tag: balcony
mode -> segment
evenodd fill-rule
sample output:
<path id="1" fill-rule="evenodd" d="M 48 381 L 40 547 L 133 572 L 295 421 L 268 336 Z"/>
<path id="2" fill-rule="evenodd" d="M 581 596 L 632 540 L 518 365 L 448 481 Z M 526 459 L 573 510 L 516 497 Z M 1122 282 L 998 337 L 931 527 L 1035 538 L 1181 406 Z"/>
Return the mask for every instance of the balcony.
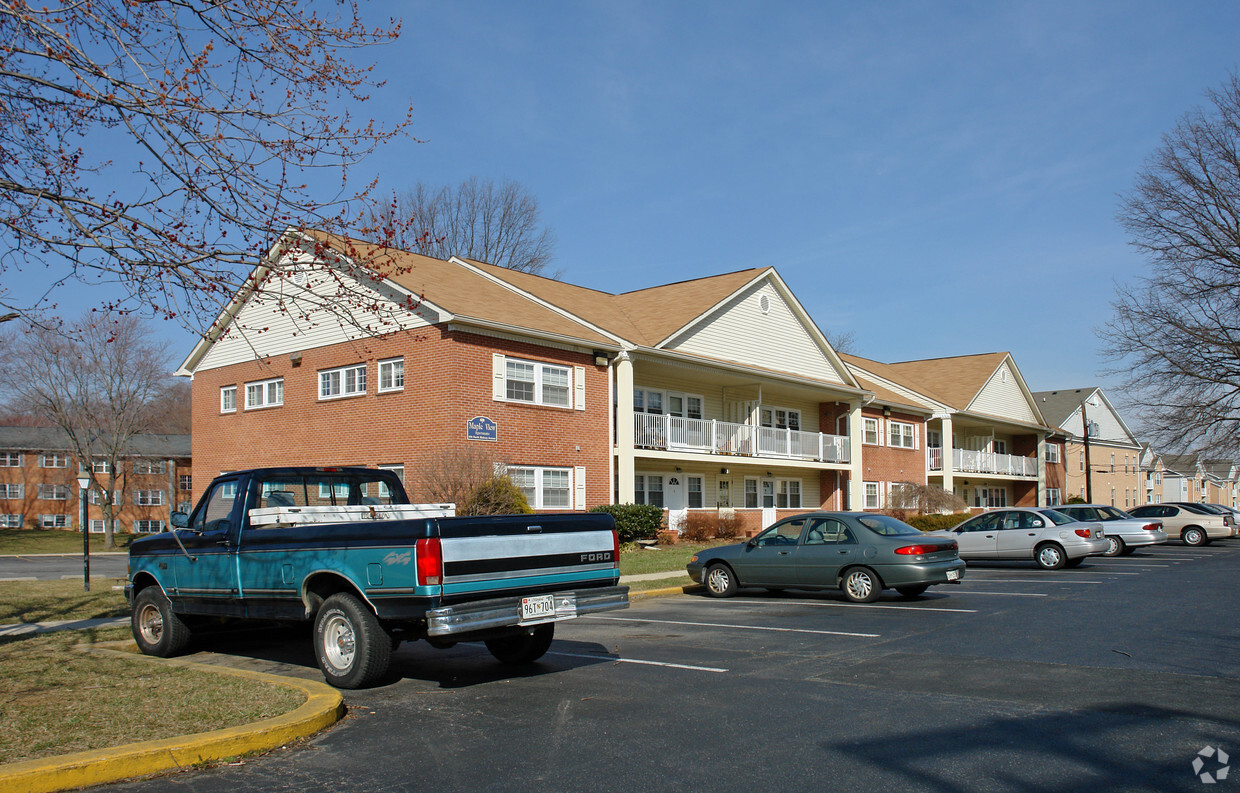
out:
<path id="1" fill-rule="evenodd" d="M 953 471 L 959 473 L 997 474 L 1036 478 L 1038 473 L 1037 458 L 1013 455 L 958 449 L 952 449 Z M 943 447 L 929 447 L 929 471 L 934 472 L 943 470 Z"/>
<path id="2" fill-rule="evenodd" d="M 635 415 L 635 446 L 643 448 L 682 452 L 815 461 L 831 463 L 848 463 L 850 458 L 850 445 L 848 437 L 749 425 L 721 421 L 639 413 Z"/>

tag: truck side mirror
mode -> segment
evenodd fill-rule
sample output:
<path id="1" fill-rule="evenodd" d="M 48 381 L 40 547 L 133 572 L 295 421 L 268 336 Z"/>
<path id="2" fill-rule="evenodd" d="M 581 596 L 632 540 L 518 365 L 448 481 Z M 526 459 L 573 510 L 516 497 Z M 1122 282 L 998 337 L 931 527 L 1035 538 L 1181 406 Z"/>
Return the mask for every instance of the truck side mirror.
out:
<path id="1" fill-rule="evenodd" d="M 185 512 L 175 511 L 171 513 L 170 518 L 171 524 L 173 528 L 186 528 L 189 524 L 189 517 Z"/>

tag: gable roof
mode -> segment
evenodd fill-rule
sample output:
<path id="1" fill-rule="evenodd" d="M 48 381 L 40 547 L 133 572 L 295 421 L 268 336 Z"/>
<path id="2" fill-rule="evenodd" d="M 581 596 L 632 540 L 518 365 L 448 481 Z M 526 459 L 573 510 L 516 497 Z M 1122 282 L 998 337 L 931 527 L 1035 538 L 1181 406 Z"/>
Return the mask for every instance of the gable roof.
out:
<path id="1" fill-rule="evenodd" d="M 0 449 L 24 452 L 65 451 L 71 447 L 64 432 L 58 427 L 0 427 Z M 191 456 L 191 436 L 179 434 L 142 434 L 132 437 L 127 450 L 128 455 L 138 457 L 169 458 L 187 458 Z"/>
<path id="2" fill-rule="evenodd" d="M 1035 392 L 1033 396 L 1045 419 L 1070 435 L 1080 438 L 1082 429 L 1079 418 L 1075 422 L 1075 426 L 1066 426 L 1080 410 L 1082 403 L 1089 399 L 1091 408 L 1099 401 L 1103 403 L 1099 407 L 1106 410 L 1115 421 L 1120 431 L 1133 445 L 1142 446 L 1121 415 L 1115 408 L 1101 388 L 1096 386 Z M 1098 439 L 1100 442 L 1119 441 L 1118 438 L 1104 436 Z"/>

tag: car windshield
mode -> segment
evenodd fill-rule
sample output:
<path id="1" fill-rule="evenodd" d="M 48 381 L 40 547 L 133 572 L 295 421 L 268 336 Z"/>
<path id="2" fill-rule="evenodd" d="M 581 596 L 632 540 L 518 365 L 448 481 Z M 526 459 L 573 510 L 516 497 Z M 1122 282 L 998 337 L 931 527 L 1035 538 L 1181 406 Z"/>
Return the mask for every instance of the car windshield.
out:
<path id="1" fill-rule="evenodd" d="M 1037 511 L 1042 515 L 1046 517 L 1056 525 L 1064 525 L 1070 523 L 1077 522 L 1074 518 L 1052 509 L 1045 509 Z"/>
<path id="2" fill-rule="evenodd" d="M 896 536 L 919 535 L 923 533 L 919 530 L 897 519 L 883 515 L 866 515 L 858 518 L 858 522 L 876 533 L 888 536 Z"/>

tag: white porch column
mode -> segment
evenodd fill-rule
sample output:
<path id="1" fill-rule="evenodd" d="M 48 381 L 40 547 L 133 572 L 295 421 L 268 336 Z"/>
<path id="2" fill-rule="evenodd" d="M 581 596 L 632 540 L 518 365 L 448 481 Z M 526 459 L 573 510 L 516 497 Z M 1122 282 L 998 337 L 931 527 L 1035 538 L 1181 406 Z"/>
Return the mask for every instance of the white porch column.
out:
<path id="1" fill-rule="evenodd" d="M 1046 456 L 1045 452 L 1046 448 L 1046 436 L 1041 436 L 1038 441 L 1037 448 L 1037 506 L 1049 506 L 1046 489 Z"/>
<path id="2" fill-rule="evenodd" d="M 635 457 L 634 453 L 635 433 L 635 424 L 633 406 L 634 378 L 631 358 L 626 351 L 621 351 L 615 359 L 616 387 L 616 437 L 615 441 L 616 459 L 616 472 L 619 503 L 633 503 L 635 486 Z"/>
<path id="3" fill-rule="evenodd" d="M 941 423 L 941 435 L 943 463 L 942 470 L 942 488 L 948 492 L 954 492 L 953 468 L 954 464 L 952 418 L 947 414 L 939 416 Z"/>
<path id="4" fill-rule="evenodd" d="M 850 449 L 849 474 L 849 500 L 847 509 L 858 512 L 864 508 L 864 486 L 863 481 L 864 463 L 862 451 L 863 430 L 861 409 L 862 401 L 850 401 L 849 406 L 848 422 Z"/>

